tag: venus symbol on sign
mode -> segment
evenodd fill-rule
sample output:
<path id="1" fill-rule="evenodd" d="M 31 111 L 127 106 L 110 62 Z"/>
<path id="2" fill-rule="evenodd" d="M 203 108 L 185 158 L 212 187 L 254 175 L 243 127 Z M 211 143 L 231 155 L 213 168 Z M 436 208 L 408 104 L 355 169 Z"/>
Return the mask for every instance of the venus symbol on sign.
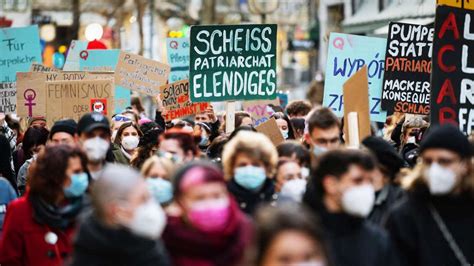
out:
<path id="1" fill-rule="evenodd" d="M 24 93 L 24 98 L 26 101 L 25 106 L 28 106 L 28 116 L 32 117 L 32 112 L 33 106 L 37 106 L 35 105 L 37 104 L 32 101 L 36 98 L 36 92 L 32 89 L 27 89 Z"/>

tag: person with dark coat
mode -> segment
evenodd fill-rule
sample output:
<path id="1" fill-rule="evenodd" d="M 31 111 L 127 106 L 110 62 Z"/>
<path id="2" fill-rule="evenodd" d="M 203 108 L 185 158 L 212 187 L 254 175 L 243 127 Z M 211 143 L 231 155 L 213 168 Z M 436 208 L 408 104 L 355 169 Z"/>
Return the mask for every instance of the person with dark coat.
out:
<path id="1" fill-rule="evenodd" d="M 323 154 L 319 159 L 318 165 L 314 170 L 303 198 L 303 202 L 316 214 L 320 217 L 326 237 L 329 243 L 329 250 L 331 258 L 335 265 L 342 266 L 365 266 L 398 265 L 395 252 L 388 234 L 380 228 L 365 219 L 372 209 L 375 196 L 374 189 L 371 183 L 371 172 L 375 167 L 373 160 L 369 154 L 355 150 L 333 150 Z"/>
<path id="2" fill-rule="evenodd" d="M 0 243 L 0 265 L 14 266 L 19 265 L 54 266 L 62 265 L 68 259 L 72 252 L 72 239 L 78 217 L 84 205 L 84 194 L 88 186 L 88 176 L 85 172 L 87 165 L 86 155 L 80 149 L 65 145 L 47 146 L 31 166 L 29 174 L 29 186 L 24 196 L 10 203 L 5 219 L 3 230 L 3 237 Z"/>
<path id="3" fill-rule="evenodd" d="M 375 199 L 374 206 L 368 217 L 368 219 L 376 224 L 381 225 L 384 223 L 387 213 L 394 204 L 403 197 L 404 193 L 403 189 L 397 184 L 395 182 L 397 175 L 404 164 L 404 161 L 393 146 L 380 137 L 369 136 L 362 141 L 363 146 L 371 152 L 376 159 L 376 166 L 373 172 L 373 183 L 375 191 Z"/>
<path id="4" fill-rule="evenodd" d="M 394 240 L 403 265 L 425 266 L 440 265 L 471 265 L 474 261 L 474 178 L 471 161 L 472 155 L 467 137 L 455 127 L 450 125 L 444 125 L 436 128 L 432 128 L 422 141 L 420 147 L 421 161 L 415 170 L 412 181 L 408 188 L 407 197 L 393 208 L 389 214 L 386 226 Z"/>
<path id="5" fill-rule="evenodd" d="M 172 259 L 172 264 L 177 266 L 184 265 L 206 266 L 219 265 L 243 265 L 244 252 L 251 242 L 252 230 L 250 221 L 240 210 L 237 204 L 228 192 L 222 172 L 216 166 L 201 162 L 197 162 L 186 166 L 178 171 L 174 178 L 174 185 L 175 207 L 168 209 L 168 224 L 163 235 L 163 239 Z"/>
<path id="6" fill-rule="evenodd" d="M 93 186 L 91 196 L 93 209 L 85 218 L 78 231 L 74 244 L 74 252 L 71 266 L 136 266 L 169 265 L 169 260 L 160 237 L 166 223 L 166 215 L 157 202 L 150 195 L 145 181 L 135 169 L 117 164 L 107 166 Z"/>
<path id="7" fill-rule="evenodd" d="M 276 201 L 277 197 L 275 190 L 273 179 L 278 158 L 278 154 L 272 142 L 264 135 L 260 133 L 249 131 L 241 131 L 224 146 L 222 160 L 224 171 L 228 184 L 228 189 L 236 199 L 241 209 L 246 213 L 252 215 L 259 204 Z"/>

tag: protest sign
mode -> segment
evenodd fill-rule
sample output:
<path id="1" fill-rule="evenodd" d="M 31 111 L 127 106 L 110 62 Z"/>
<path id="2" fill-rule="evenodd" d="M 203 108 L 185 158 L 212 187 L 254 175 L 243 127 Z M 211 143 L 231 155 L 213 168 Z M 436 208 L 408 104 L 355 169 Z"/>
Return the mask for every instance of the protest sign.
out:
<path id="1" fill-rule="evenodd" d="M 279 129 L 275 119 L 273 118 L 272 118 L 267 121 L 262 123 L 258 126 L 255 128 L 258 132 L 263 134 L 267 136 L 272 142 L 277 147 L 280 143 L 284 142 L 284 139 L 280 130 Z"/>
<path id="2" fill-rule="evenodd" d="M 344 113 L 343 104 L 343 85 L 345 81 L 365 65 L 368 65 L 369 95 L 370 116 L 372 121 L 385 122 L 386 118 L 386 112 L 381 110 L 381 105 L 382 87 L 384 67 L 386 43 L 385 39 L 337 33 L 331 33 L 329 43 L 323 101 L 323 105 L 332 109 L 338 117 L 342 117 Z"/>
<path id="3" fill-rule="evenodd" d="M 241 25 L 231 25 L 191 26 L 190 74 L 191 102 L 229 101 L 242 100 L 275 99 L 277 89 L 276 66 L 276 38 L 277 26 L 268 24 L 258 25 Z"/>
<path id="4" fill-rule="evenodd" d="M 114 80 L 113 74 L 109 73 L 99 73 L 77 72 L 52 72 L 48 73 L 38 72 L 19 72 L 17 75 L 17 101 L 18 105 L 17 110 L 17 114 L 22 117 L 28 117 L 41 115 L 42 117 L 46 112 L 47 99 L 46 94 L 46 83 L 56 81 L 70 81 L 93 80 Z"/>
<path id="5" fill-rule="evenodd" d="M 168 80 L 171 83 L 181 80 L 188 79 L 189 77 L 190 47 L 189 38 L 167 38 L 167 57 L 168 63 L 171 67 L 171 71 Z"/>
<path id="6" fill-rule="evenodd" d="M 474 66 L 473 62 L 474 40 L 474 29 L 472 29 L 472 19 L 474 11 L 460 8 L 456 8 L 440 5 L 436 10 L 435 36 L 433 44 L 433 66 L 431 82 L 431 124 L 444 124 L 449 123 L 458 126 L 460 130 L 469 135 L 473 131 L 474 123 Z"/>
<path id="7" fill-rule="evenodd" d="M 12 82 L 16 81 L 16 72 L 29 71 L 31 64 L 34 62 L 42 64 L 41 49 L 38 28 L 37 24 L 33 26 L 17 28 L 0 28 L 0 82 Z"/>
<path id="8" fill-rule="evenodd" d="M 48 124 L 52 124 L 56 121 L 67 118 L 71 118 L 77 121 L 85 114 L 93 111 L 100 112 L 110 117 L 114 110 L 113 104 L 114 100 L 114 87 L 112 78 L 105 80 L 91 80 L 69 81 L 58 81 L 48 82 L 45 84 L 46 98 L 46 116 L 48 119 Z"/>
<path id="9" fill-rule="evenodd" d="M 81 71 L 100 72 L 111 72 L 115 71 L 119 58 L 120 50 L 116 49 L 112 49 L 110 50 L 84 50 L 79 53 L 79 66 Z M 130 105 L 131 97 L 131 91 L 121 86 L 115 86 L 115 108 L 114 113 L 120 113 L 124 110 Z"/>
<path id="10" fill-rule="evenodd" d="M 0 83 L 0 113 L 5 113 L 7 114 L 12 113 L 16 113 L 16 83 L 14 82 L 9 82 L 7 83 Z"/>
<path id="11" fill-rule="evenodd" d="M 427 115 L 429 114 L 431 59 L 432 47 L 434 28 L 426 26 L 393 22 L 389 24 L 389 31 L 387 43 L 382 98 L 382 109 L 387 111 L 390 114 L 394 112 Z"/>
<path id="12" fill-rule="evenodd" d="M 53 67 L 47 67 L 42 64 L 34 63 L 32 63 L 29 71 L 32 72 L 60 72 L 60 70 Z"/>
<path id="13" fill-rule="evenodd" d="M 371 135 L 371 131 L 369 111 L 368 76 L 367 74 L 368 70 L 367 66 L 364 66 L 353 75 L 344 83 L 343 88 L 344 110 L 344 132 L 347 140 L 348 140 L 350 127 L 349 124 L 348 114 L 352 112 L 357 113 L 358 129 L 359 143 L 361 143 L 364 138 Z"/>
<path id="14" fill-rule="evenodd" d="M 158 95 L 160 86 L 167 83 L 170 67 L 166 65 L 153 60 L 147 59 L 141 56 L 122 51 L 120 53 L 117 66 L 115 70 L 115 84 L 122 87 L 152 96 Z"/>
<path id="15" fill-rule="evenodd" d="M 164 85 L 160 87 L 160 97 L 162 104 L 166 111 L 164 115 L 165 120 L 168 121 L 185 116 L 202 113 L 209 107 L 209 103 L 194 103 L 190 102 L 189 91 L 189 80 L 184 80 L 173 83 Z"/>
<path id="16" fill-rule="evenodd" d="M 68 50 L 66 60 L 62 70 L 65 71 L 79 71 L 80 69 L 79 61 L 80 59 L 80 54 L 82 51 L 87 49 L 88 41 L 72 40 Z"/>
<path id="17" fill-rule="evenodd" d="M 254 120 L 254 125 L 257 126 L 262 123 L 268 120 L 270 116 L 274 114 L 275 113 L 271 107 L 270 106 L 270 105 L 279 106 L 279 100 L 278 98 L 274 100 L 264 100 L 250 101 L 246 101 L 242 103 L 243 110 L 251 114 L 251 115 Z"/>

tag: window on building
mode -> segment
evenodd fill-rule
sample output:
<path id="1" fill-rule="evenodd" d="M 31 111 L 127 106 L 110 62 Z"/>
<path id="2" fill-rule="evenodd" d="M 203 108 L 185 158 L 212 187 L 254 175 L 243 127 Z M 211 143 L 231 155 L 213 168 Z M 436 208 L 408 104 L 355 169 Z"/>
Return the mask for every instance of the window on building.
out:
<path id="1" fill-rule="evenodd" d="M 365 1 L 368 1 L 366 0 L 351 0 L 352 14 L 355 14 L 357 11 L 362 5 Z"/>

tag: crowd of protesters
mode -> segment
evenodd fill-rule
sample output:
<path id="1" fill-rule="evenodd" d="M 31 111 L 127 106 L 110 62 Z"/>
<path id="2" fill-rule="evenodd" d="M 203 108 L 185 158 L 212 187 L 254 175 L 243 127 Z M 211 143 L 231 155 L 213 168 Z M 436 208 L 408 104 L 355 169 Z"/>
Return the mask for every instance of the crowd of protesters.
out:
<path id="1" fill-rule="evenodd" d="M 70 119 L 51 122 L 48 117 L 33 117 L 26 121 L 17 121 L 9 115 L 0 114 L 0 265 L 141 265 L 310 265 L 314 266 L 449 265 L 474 265 L 474 174 L 471 143 L 454 125 L 430 126 L 426 117 L 398 114 L 390 115 L 385 124 L 373 124 L 372 135 L 363 140 L 359 149 L 346 148 L 341 120 L 328 108 L 314 106 L 303 100 L 290 102 L 285 109 L 274 106 L 274 118 L 285 141 L 277 146 L 265 135 L 256 131 L 252 115 L 242 111 L 235 113 L 235 131 L 226 132 L 224 115 L 216 114 L 211 106 L 205 113 L 165 122 L 163 110 L 158 109 L 154 120 L 146 118 L 139 101 L 135 100 L 134 107 L 109 119 L 98 112 L 86 114 L 78 122 Z"/>

